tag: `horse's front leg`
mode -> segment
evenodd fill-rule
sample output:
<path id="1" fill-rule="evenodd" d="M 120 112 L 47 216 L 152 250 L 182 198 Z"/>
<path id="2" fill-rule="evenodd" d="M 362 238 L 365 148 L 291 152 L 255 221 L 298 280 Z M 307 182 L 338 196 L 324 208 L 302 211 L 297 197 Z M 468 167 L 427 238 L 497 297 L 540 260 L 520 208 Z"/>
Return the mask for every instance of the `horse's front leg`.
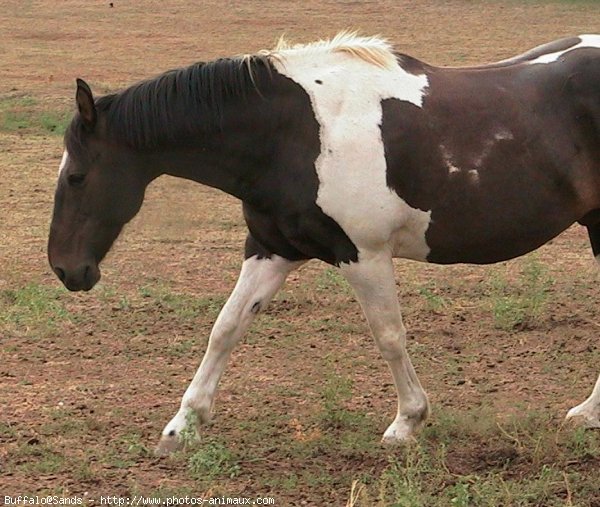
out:
<path id="1" fill-rule="evenodd" d="M 567 419 L 574 418 L 581 419 L 585 427 L 594 428 L 600 428 L 600 377 L 599 375 L 591 395 L 584 402 L 570 410 L 567 415 Z"/>
<path id="2" fill-rule="evenodd" d="M 211 332 L 207 349 L 199 368 L 182 399 L 180 409 L 164 429 L 156 451 L 156 455 L 166 455 L 176 450 L 181 442 L 181 433 L 187 425 L 190 414 L 196 414 L 198 424 L 206 423 L 210 418 L 213 403 L 218 384 L 233 349 L 242 337 L 257 313 L 265 307 L 283 284 L 288 274 L 303 262 L 293 262 L 275 255 L 268 258 L 260 258 L 255 255 L 244 260 L 238 281 L 232 293 L 220 313 Z"/>
<path id="3" fill-rule="evenodd" d="M 392 374 L 398 395 L 398 406 L 396 418 L 383 435 L 383 443 L 391 444 L 409 439 L 414 432 L 425 420 L 429 413 L 429 405 L 427 397 L 418 379 L 406 350 L 406 333 L 402 318 L 396 290 L 394 271 L 391 256 L 386 252 L 361 252 L 359 262 L 341 265 L 342 272 L 353 288 L 361 305 L 381 354 L 388 364 Z"/>

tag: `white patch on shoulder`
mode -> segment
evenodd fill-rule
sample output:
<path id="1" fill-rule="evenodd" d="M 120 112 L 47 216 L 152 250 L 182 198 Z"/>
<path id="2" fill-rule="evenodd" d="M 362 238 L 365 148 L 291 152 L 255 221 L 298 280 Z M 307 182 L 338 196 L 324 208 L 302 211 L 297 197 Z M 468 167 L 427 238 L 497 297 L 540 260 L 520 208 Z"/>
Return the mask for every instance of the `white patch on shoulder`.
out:
<path id="1" fill-rule="evenodd" d="M 563 55 L 576 49 L 589 47 L 592 48 L 600 48 L 600 35 L 590 34 L 579 35 L 580 42 L 569 48 L 559 51 L 542 55 L 527 63 L 532 64 L 547 64 L 555 62 Z"/>
<path id="2" fill-rule="evenodd" d="M 68 160 L 68 151 L 65 149 L 63 153 L 61 161 L 59 167 L 58 172 L 58 176 L 59 178 L 66 165 Z"/>
<path id="3" fill-rule="evenodd" d="M 411 74 L 401 68 L 395 58 L 391 64 L 385 67 L 375 65 L 351 53 L 323 48 L 318 53 L 313 46 L 310 51 L 280 51 L 272 61 L 278 71 L 303 87 L 310 97 L 315 116 L 320 126 L 321 152 L 315 163 L 320 184 L 316 201 L 324 213 L 336 221 L 360 251 L 388 248 L 398 256 L 424 261 L 430 250 L 425 240 L 425 232 L 429 226 L 431 212 L 412 208 L 387 186 L 385 156 L 381 130 L 382 114 L 381 100 L 395 98 L 421 107 L 428 85 L 428 76 Z"/>

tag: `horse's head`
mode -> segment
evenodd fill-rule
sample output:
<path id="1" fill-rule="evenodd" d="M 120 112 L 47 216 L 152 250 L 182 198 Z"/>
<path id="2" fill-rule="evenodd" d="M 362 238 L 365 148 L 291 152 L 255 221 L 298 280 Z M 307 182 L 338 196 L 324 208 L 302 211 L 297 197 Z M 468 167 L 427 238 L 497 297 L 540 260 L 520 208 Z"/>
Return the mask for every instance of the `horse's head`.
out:
<path id="1" fill-rule="evenodd" d="M 99 264 L 109 250 L 125 224 L 135 216 L 141 206 L 148 181 L 134 152 L 121 143 L 117 143 L 107 135 L 107 124 L 104 111 L 95 104 L 90 88 L 83 80 L 77 80 L 76 100 L 79 112 L 74 118 L 65 135 L 65 150 L 59 172 L 48 246 L 48 257 L 52 269 L 68 289 L 73 291 L 90 290 L 100 279 Z"/>

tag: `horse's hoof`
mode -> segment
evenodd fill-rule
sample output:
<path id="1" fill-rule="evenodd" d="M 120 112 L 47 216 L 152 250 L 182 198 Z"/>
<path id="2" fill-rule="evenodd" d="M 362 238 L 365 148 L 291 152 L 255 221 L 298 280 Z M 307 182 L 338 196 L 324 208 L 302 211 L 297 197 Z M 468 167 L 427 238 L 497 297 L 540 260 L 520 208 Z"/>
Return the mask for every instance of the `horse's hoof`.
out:
<path id="1" fill-rule="evenodd" d="M 393 447 L 406 444 L 415 440 L 412 426 L 403 422 L 402 423 L 394 422 L 385 432 L 381 440 L 382 445 L 389 447 Z"/>
<path id="2" fill-rule="evenodd" d="M 403 446 L 416 442 L 416 438 L 412 435 L 404 437 L 399 437 L 387 435 L 384 434 L 381 440 L 382 445 L 387 448 L 392 448 L 396 447 Z"/>
<path id="3" fill-rule="evenodd" d="M 178 440 L 176 436 L 163 435 L 160 440 L 154 452 L 155 456 L 160 457 L 164 457 L 170 455 L 176 451 L 181 448 L 181 444 Z"/>
<path id="4" fill-rule="evenodd" d="M 584 428 L 593 429 L 600 429 L 600 417 L 594 414 L 589 413 L 585 411 L 581 411 L 573 409 L 568 412 L 566 419 L 572 422 L 576 425 Z"/>
<path id="5" fill-rule="evenodd" d="M 569 410 L 566 416 L 566 420 L 572 420 L 574 424 L 587 428 L 600 428 L 600 405 L 590 403 L 589 400 Z"/>

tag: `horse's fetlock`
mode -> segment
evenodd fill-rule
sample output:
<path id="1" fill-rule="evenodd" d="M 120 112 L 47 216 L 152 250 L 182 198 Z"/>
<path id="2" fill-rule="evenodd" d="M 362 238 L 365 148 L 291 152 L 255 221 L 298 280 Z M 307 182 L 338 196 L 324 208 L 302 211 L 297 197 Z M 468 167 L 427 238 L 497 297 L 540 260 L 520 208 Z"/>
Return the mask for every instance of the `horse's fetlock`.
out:
<path id="1" fill-rule="evenodd" d="M 430 405 L 427 397 L 424 392 L 422 395 L 408 403 L 402 405 L 400 414 L 403 419 L 411 421 L 414 425 L 419 425 L 427 419 L 430 413 Z"/>
<path id="2" fill-rule="evenodd" d="M 430 413 L 430 405 L 428 401 L 427 397 L 424 397 L 414 408 L 411 415 L 415 422 L 420 423 L 426 420 Z"/>

